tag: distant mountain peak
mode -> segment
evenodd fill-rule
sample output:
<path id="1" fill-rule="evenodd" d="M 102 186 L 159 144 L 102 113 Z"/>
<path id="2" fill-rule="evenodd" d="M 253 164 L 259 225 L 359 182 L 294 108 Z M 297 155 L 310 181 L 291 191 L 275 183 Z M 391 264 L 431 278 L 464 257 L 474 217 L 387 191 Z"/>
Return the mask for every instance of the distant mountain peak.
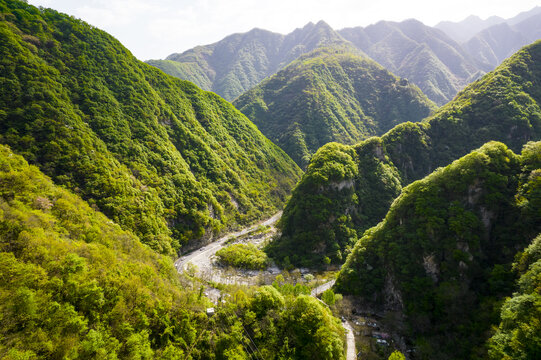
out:
<path id="1" fill-rule="evenodd" d="M 334 29 L 327 23 L 323 20 L 319 20 L 319 21 L 315 23 L 311 21 L 309 22 L 301 28 L 298 28 L 294 30 L 294 32 L 299 30 L 306 31 L 310 31 L 316 29 L 323 29 L 334 32 Z"/>
<path id="2" fill-rule="evenodd" d="M 477 21 L 482 21 L 482 20 L 479 16 L 475 15 L 470 15 L 463 20 L 464 21 L 475 21 L 479 20 Z"/>
<path id="3" fill-rule="evenodd" d="M 212 91 L 231 101 L 249 89 L 255 86 L 265 78 L 273 74 L 303 54 L 311 51 L 323 45 L 346 43 L 344 39 L 323 20 L 316 22 L 310 22 L 288 34 L 281 34 L 258 28 L 253 29 L 247 32 L 230 35 L 215 43 L 198 47 L 184 52 L 170 55 L 165 60 L 153 60 L 148 63 L 157 67 L 169 74 L 187 80 L 192 81 L 204 89 Z"/>
<path id="4" fill-rule="evenodd" d="M 506 19 L 498 16 L 491 16 L 485 19 L 483 19 L 476 15 L 471 15 L 460 21 L 442 21 L 434 27 L 441 30 L 456 41 L 460 43 L 465 43 L 474 37 L 482 31 L 496 25 L 505 23 L 512 27 L 513 26 L 535 15 L 541 14 L 541 6 L 537 6 L 529 10 L 522 12 L 511 18 Z M 521 43 L 513 50 L 516 50 L 526 43 Z"/>
<path id="5" fill-rule="evenodd" d="M 363 28 L 352 28 L 340 30 L 338 33 L 382 65 L 399 76 L 407 78 L 418 86 L 432 100 L 441 105 L 451 100 L 458 91 L 468 83 L 468 79 L 479 69 L 471 58 L 457 43 L 437 29 L 427 26 L 415 19 L 409 19 L 401 22 L 381 21 Z"/>
<path id="6" fill-rule="evenodd" d="M 323 20 L 319 20 L 316 24 L 317 27 L 326 27 L 331 28 L 330 25 Z"/>

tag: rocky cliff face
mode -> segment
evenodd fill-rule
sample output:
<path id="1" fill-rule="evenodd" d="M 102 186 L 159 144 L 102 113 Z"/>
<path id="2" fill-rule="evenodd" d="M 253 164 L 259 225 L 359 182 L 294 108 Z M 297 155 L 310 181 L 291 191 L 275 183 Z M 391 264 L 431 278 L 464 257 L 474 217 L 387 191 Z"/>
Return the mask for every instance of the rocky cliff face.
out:
<path id="1" fill-rule="evenodd" d="M 481 351 L 487 338 L 484 332 L 494 323 L 499 302 L 511 293 L 514 279 L 509 269 L 515 257 L 541 230 L 540 206 L 537 193 L 541 185 L 531 174 L 541 167 L 541 142 L 527 144 L 521 156 L 517 156 L 500 143 L 490 143 L 419 181 L 415 182 L 404 188 L 381 223 L 366 231 L 346 260 L 335 285 L 339 292 L 354 295 L 363 306 L 381 313 L 399 313 L 404 317 L 407 327 L 398 331 L 422 348 L 421 354 L 434 357 L 463 358 L 475 351 Z"/>

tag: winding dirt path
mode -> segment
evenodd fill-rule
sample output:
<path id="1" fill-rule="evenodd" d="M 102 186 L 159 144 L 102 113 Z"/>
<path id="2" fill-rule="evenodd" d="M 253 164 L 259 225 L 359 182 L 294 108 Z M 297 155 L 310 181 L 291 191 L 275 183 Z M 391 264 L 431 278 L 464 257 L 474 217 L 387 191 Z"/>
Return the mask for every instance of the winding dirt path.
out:
<path id="1" fill-rule="evenodd" d="M 174 264 L 178 272 L 183 273 L 187 268 L 189 262 L 196 266 L 201 271 L 210 270 L 212 267 L 211 257 L 219 250 L 224 247 L 226 241 L 232 237 L 238 237 L 246 234 L 256 229 L 261 225 L 265 226 L 274 224 L 281 218 L 282 213 L 281 211 L 270 218 L 266 220 L 236 232 L 227 234 L 223 236 L 216 241 L 190 253 L 177 259 Z"/>

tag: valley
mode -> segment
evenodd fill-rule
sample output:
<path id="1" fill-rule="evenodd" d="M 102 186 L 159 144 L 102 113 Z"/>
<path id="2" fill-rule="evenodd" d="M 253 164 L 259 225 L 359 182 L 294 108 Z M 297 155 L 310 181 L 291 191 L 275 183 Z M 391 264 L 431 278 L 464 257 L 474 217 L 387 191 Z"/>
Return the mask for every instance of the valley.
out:
<path id="1" fill-rule="evenodd" d="M 204 294 L 217 306 L 223 305 L 229 295 L 212 286 L 227 285 L 240 285 L 244 286 L 265 285 L 271 285 L 279 275 L 283 276 L 280 269 L 273 265 L 267 269 L 258 271 L 249 271 L 230 268 L 225 270 L 216 263 L 215 256 L 216 252 L 228 245 L 240 242 L 251 243 L 261 246 L 265 242 L 269 241 L 276 233 L 275 224 L 283 214 L 280 212 L 266 220 L 237 232 L 228 234 L 210 244 L 177 259 L 174 264 L 179 273 L 188 272 L 208 284 Z M 353 360 L 357 359 L 355 332 L 348 320 L 342 316 L 342 325 L 346 334 L 346 360 Z M 311 290 L 310 295 L 317 298 L 324 292 L 332 288 L 335 283 L 334 279 L 327 281 L 318 279 Z M 251 235 L 260 227 L 268 227 L 267 231 L 262 235 Z M 306 281 L 307 269 L 296 269 Z M 302 282 L 302 278 L 293 279 L 294 283 Z M 325 281 L 322 285 L 318 285 L 321 281 Z M 327 277 L 323 273 L 323 278 Z"/>
<path id="2" fill-rule="evenodd" d="M 250 243 L 261 246 L 263 242 L 268 241 L 276 233 L 274 226 L 283 213 L 279 212 L 270 218 L 266 220 L 236 232 L 225 235 L 210 244 L 177 259 L 174 264 L 179 272 L 184 272 L 194 267 L 195 275 L 207 281 L 222 284 L 258 285 L 267 284 L 271 284 L 275 276 L 280 272 L 278 268 L 274 267 L 264 271 L 240 271 L 230 274 L 225 274 L 225 271 L 215 263 L 215 255 L 217 251 L 233 243 Z M 265 227 L 266 232 L 259 236 L 249 236 L 261 227 Z M 239 240 L 239 238 L 244 238 L 248 238 Z"/>
<path id="3" fill-rule="evenodd" d="M 90 1 L 84 5 L 54 0 L 0 0 L 0 360 L 70 359 L 137 360 L 311 360 L 537 359 L 541 353 L 541 69 L 541 8 L 484 19 L 471 16 L 460 22 L 444 21 L 433 27 L 410 17 L 394 21 L 378 19 L 365 26 L 349 22 L 312 21 L 286 34 L 256 28 L 156 60 L 141 61 L 114 36 L 133 32 L 173 42 L 195 28 L 209 32 L 233 11 L 240 26 L 252 18 L 232 3 L 222 7 L 221 1 L 192 4 L 158 0 L 152 4 Z M 38 5 L 76 7 L 76 16 Z M 285 21 L 310 12 L 288 10 L 277 19 Z M 268 18 L 281 0 L 267 6 Z M 97 27 L 109 18 L 108 33 Z M 207 18 L 217 5 L 220 17 Z M 252 14 L 263 5 L 253 3 Z"/>

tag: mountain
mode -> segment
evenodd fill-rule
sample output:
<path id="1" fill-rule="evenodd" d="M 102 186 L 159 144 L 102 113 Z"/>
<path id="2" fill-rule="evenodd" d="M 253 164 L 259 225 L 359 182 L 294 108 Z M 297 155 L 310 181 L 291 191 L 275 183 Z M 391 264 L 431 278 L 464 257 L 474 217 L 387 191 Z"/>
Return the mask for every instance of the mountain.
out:
<path id="1" fill-rule="evenodd" d="M 233 104 L 257 125 L 266 136 L 285 151 L 302 168 L 306 167 L 312 155 L 324 144 L 334 141 L 347 144 L 353 144 L 373 135 L 380 135 L 397 124 L 408 121 L 419 121 L 430 114 L 435 107 L 422 93 L 418 88 L 404 79 L 397 78 L 372 60 L 359 53 L 355 48 L 347 46 L 336 46 L 317 49 L 302 56 L 274 75 L 239 97 Z"/>
<path id="2" fill-rule="evenodd" d="M 336 287 L 341 293 L 354 295 L 363 312 L 383 314 L 388 328 L 394 333 L 399 333 L 416 350 L 415 358 L 461 359 L 486 358 L 486 342 L 490 335 L 490 329 L 497 321 L 502 300 L 512 294 L 515 278 L 510 270 L 513 260 L 541 231 L 541 211 L 539 194 L 541 190 L 541 142 L 526 144 L 521 157 L 515 154 L 502 143 L 491 142 L 443 168 L 438 169 L 424 179 L 416 181 L 404 188 L 381 223 L 365 232 L 348 257 L 337 278 Z"/>
<path id="3" fill-rule="evenodd" d="M 8 145 L 49 176 L 58 184 L 72 190 L 121 226 L 134 232 L 142 241 L 161 253 L 176 254 L 182 245 L 195 246 L 197 241 L 210 241 L 213 236 L 228 228 L 251 222 L 278 211 L 302 172 L 285 153 L 263 136 L 251 122 L 230 104 L 213 93 L 202 91 L 191 83 L 174 78 L 153 67 L 139 61 L 113 37 L 83 22 L 47 9 L 40 10 L 18 1 L 1 1 L 0 46 L 0 143 Z"/>
<path id="4" fill-rule="evenodd" d="M 463 43 L 469 40 L 472 36 L 489 27 L 505 22 L 505 19 L 497 16 L 492 16 L 484 20 L 479 17 L 474 15 L 470 15 L 465 19 L 459 22 L 443 21 L 434 26 L 435 28 L 440 30 L 459 43 Z"/>
<path id="5" fill-rule="evenodd" d="M 286 187 L 270 176 L 258 178 L 269 160 L 283 177 L 300 172 L 293 162 L 228 103 L 185 82 L 170 77 L 134 59 L 125 48 L 108 35 L 79 20 L 48 9 L 38 9 L 22 1 L 1 0 L 0 5 L 1 140 L 17 147 L 18 152 L 0 144 L 0 357 L 7 359 L 241 359 L 258 357 L 268 359 L 344 359 L 344 332 L 339 320 L 311 294 L 308 286 L 275 283 L 271 286 L 234 291 L 235 299 L 210 310 L 213 305 L 204 295 L 205 283 L 187 274 L 178 274 L 170 257 L 159 254 L 146 245 L 152 230 L 162 246 L 170 246 L 167 232 L 159 233 L 161 221 L 174 220 L 189 229 L 191 215 L 204 218 L 192 204 L 191 195 L 205 207 L 213 195 L 220 200 L 220 191 L 213 181 L 224 181 L 230 203 L 246 176 L 264 181 L 272 190 L 250 185 L 250 197 L 264 196 L 265 201 L 277 201 Z M 235 160 L 251 169 L 224 167 L 235 183 L 212 177 L 210 165 L 230 164 L 236 146 L 247 149 Z M 264 207 L 243 209 L 240 196 L 236 221 L 242 220 L 241 211 L 262 212 Z M 168 224 L 177 231 L 170 238 L 189 235 L 181 227 Z M 231 149 L 214 155 L 209 149 L 219 149 L 212 142 Z M 193 152 L 193 157 L 184 160 L 180 153 Z M 97 208 L 102 207 L 115 216 L 108 217 Z M 199 156 L 208 162 L 199 163 L 191 162 Z M 29 165 L 20 152 L 37 165 Z M 212 162 L 219 154 L 223 163 Z M 40 169 L 50 172 L 53 176 L 47 177 Z M 248 152 L 255 145 L 260 152 Z M 237 139 L 228 130 L 234 127 Z M 137 214 L 137 206 L 147 210 Z M 265 191 L 276 193 L 265 198 Z M 136 227 L 126 219 L 137 221 Z M 176 147 L 183 140 L 181 151 Z"/>
<path id="6" fill-rule="evenodd" d="M 172 54 L 164 60 L 149 60 L 148 63 L 161 69 L 168 74 L 193 82 L 202 88 L 216 93 L 230 101 L 256 85 L 265 78 L 275 73 L 302 54 L 309 52 L 321 46 L 345 42 L 329 25 L 322 21 L 315 24 L 311 23 L 286 35 L 279 34 L 257 28 L 245 33 L 231 35 L 216 43 L 203 46 L 199 46 L 181 53 Z"/>
<path id="7" fill-rule="evenodd" d="M 231 101 L 258 84 L 264 79 L 276 73 L 298 57 L 320 47 L 351 43 L 388 70 L 418 86 L 427 97 L 439 105 L 447 103 L 464 87 L 495 67 L 519 49 L 541 37 L 540 22 L 541 6 L 506 20 L 495 16 L 484 20 L 473 15 L 460 22 L 441 22 L 433 28 L 413 19 L 400 22 L 382 21 L 364 28 L 360 27 L 348 28 L 336 31 L 322 21 L 315 24 L 311 23 L 286 35 L 279 34 L 260 29 L 254 29 L 246 33 L 233 34 L 214 44 L 196 47 L 179 54 L 172 54 L 164 60 L 149 60 L 148 63 L 161 69 L 171 75 L 192 81 L 204 89 L 213 91 Z"/>
<path id="8" fill-rule="evenodd" d="M 424 25 L 416 20 L 408 20 L 401 23 L 382 21 L 364 28 L 347 28 L 337 32 L 324 22 L 312 23 L 287 35 L 282 35 L 259 29 L 255 29 L 247 33 L 231 35 L 214 44 L 196 47 L 181 54 L 172 54 L 164 60 L 148 60 L 149 64 L 156 66 L 173 76 L 192 81 L 204 89 L 213 91 L 229 100 L 233 100 L 258 84 L 264 79 L 274 74 L 300 56 L 318 48 L 333 45 L 347 45 L 349 42 L 393 73 L 406 78 L 420 88 L 434 102 L 441 105 L 451 100 L 458 91 L 490 68 L 476 61 L 455 42 L 441 31 Z"/>
<path id="9" fill-rule="evenodd" d="M 484 20 L 475 15 L 471 15 L 465 19 L 459 22 L 443 21 L 434 26 L 435 28 L 441 30 L 451 38 L 457 42 L 462 44 L 466 43 L 476 35 L 484 30 L 497 25 L 506 24 L 511 27 L 533 16 L 541 14 L 541 7 L 537 6 L 530 10 L 522 12 L 514 17 L 506 19 L 496 16 L 492 16 Z M 524 45 L 523 43 L 517 49 L 517 50 Z M 533 39 L 529 42 L 532 42 L 537 39 Z"/>
<path id="10" fill-rule="evenodd" d="M 513 26 L 536 15 L 541 14 L 541 6 L 536 6 L 530 10 L 526 11 L 524 11 L 520 13 L 514 17 L 506 20 L 506 21 L 509 25 Z"/>
<path id="11" fill-rule="evenodd" d="M 0 324 L 0 354 L 7 359 L 192 359 L 196 360 L 238 358 L 245 359 L 257 356 L 267 359 L 343 359 L 343 330 L 338 319 L 332 316 L 330 310 L 309 295 L 309 288 L 298 284 L 293 295 L 293 286 L 270 286 L 252 289 L 248 295 L 239 290 L 234 294 L 238 300 L 216 308 L 214 317 L 208 317 L 203 310 L 214 305 L 202 296 L 204 286 L 195 279 L 179 276 L 170 258 L 157 254 L 142 243 L 133 233 L 124 230 L 73 193 L 56 185 L 35 166 L 29 166 L 27 162 L 4 145 L 0 145 L 0 311 L 3 320 Z"/>
<path id="12" fill-rule="evenodd" d="M 282 264 L 291 263 L 302 266 L 322 267 L 327 263 L 340 264 L 364 231 L 381 221 L 403 186 L 428 175 L 438 167 L 445 165 L 492 140 L 503 142 L 514 151 L 519 151 L 528 141 L 541 139 L 541 40 L 524 48 L 507 60 L 495 70 L 469 86 L 456 96 L 454 100 L 441 108 L 432 116 L 419 123 L 406 123 L 398 125 L 382 136 L 371 138 L 353 146 L 328 144 L 318 150 L 285 207 L 280 223 L 281 237 L 270 244 L 269 253 Z"/>
<path id="13" fill-rule="evenodd" d="M 494 67 L 496 66 L 523 46 L 541 38 L 541 7 L 536 7 L 531 11 L 515 18 L 500 24 L 492 26 L 482 31 L 463 44 L 464 48 L 473 56 L 481 61 L 489 64 Z"/>
<path id="14" fill-rule="evenodd" d="M 337 32 L 390 71 L 401 77 L 406 78 L 420 88 L 427 97 L 439 105 L 443 105 L 452 99 L 457 92 L 480 75 L 479 71 L 483 70 L 482 65 L 478 63 L 457 43 L 440 30 L 429 27 L 416 20 L 412 19 L 400 22 L 381 21 L 365 28 L 359 27 L 343 29 Z"/>

